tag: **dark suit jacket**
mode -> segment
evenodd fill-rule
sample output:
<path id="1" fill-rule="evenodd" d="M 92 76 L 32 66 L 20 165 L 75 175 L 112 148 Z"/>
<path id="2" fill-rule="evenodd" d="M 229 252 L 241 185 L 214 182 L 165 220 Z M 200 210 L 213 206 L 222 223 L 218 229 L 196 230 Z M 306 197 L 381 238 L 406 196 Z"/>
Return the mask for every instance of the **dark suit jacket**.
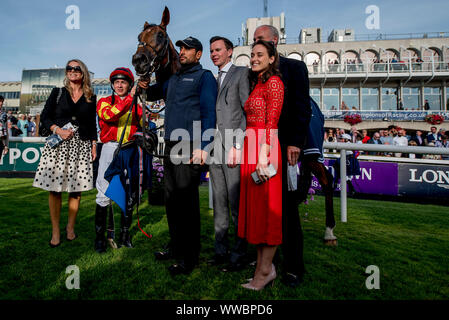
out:
<path id="1" fill-rule="evenodd" d="M 381 152 L 377 152 L 371 151 L 373 152 L 367 152 L 368 155 L 380 155 L 383 153 Z M 375 144 L 375 142 L 374 138 L 372 138 L 367 141 L 367 144 Z M 376 141 L 379 143 L 377 144 L 382 145 L 382 143 L 380 139 Z"/>
<path id="2" fill-rule="evenodd" d="M 304 62 L 280 56 L 280 70 L 285 88 L 284 101 L 278 125 L 279 129 L 279 141 L 282 146 L 295 146 L 303 149 L 306 143 L 307 133 L 312 112 L 310 102 L 308 73 L 307 68 Z"/>
<path id="3" fill-rule="evenodd" d="M 425 146 L 425 138 L 424 138 L 422 134 L 421 136 L 421 143 L 419 140 L 417 136 L 415 136 L 417 135 L 413 136 L 411 140 L 416 142 L 417 144 L 417 146 Z"/>

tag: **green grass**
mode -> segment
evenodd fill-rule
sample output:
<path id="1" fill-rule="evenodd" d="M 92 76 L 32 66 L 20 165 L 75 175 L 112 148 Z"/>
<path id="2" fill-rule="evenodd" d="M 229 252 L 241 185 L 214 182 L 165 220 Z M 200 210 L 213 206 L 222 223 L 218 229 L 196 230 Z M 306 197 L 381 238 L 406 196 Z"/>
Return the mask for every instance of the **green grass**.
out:
<path id="1" fill-rule="evenodd" d="M 322 241 L 324 231 L 324 199 L 318 195 L 308 206 L 300 205 L 301 218 L 304 232 L 306 275 L 304 284 L 294 289 L 286 287 L 278 280 L 274 287 L 260 292 L 250 292 L 239 287 L 251 275 L 254 269 L 250 267 L 239 273 L 223 273 L 216 268 L 207 265 L 207 260 L 212 257 L 214 233 L 212 211 L 208 209 L 208 187 L 200 187 L 201 203 L 202 247 L 200 265 L 191 275 L 172 278 L 167 270 L 170 261 L 155 261 L 153 253 L 168 241 L 168 230 L 164 207 L 150 206 L 145 202 L 140 207 L 141 225 L 145 231 L 154 235 L 151 241 L 137 229 L 137 218 L 133 222 L 133 237 L 134 249 L 108 250 L 107 254 L 99 255 L 93 250 L 94 230 L 95 189 L 83 194 L 76 228 L 79 238 L 72 242 L 65 241 L 56 249 L 49 248 L 48 244 L 51 234 L 50 220 L 47 205 L 48 193 L 32 187 L 32 179 L 0 179 L 0 299 L 226 299 L 449 299 L 449 208 L 444 206 L 348 199 L 348 223 L 339 222 L 339 199 L 335 199 L 337 247 L 325 247 Z M 380 268 L 380 290 L 368 290 L 365 286 L 365 268 L 371 264 Z M 68 265 L 77 265 L 80 270 L 80 290 L 68 290 L 65 285 L 67 276 L 65 270 Z M 61 225 L 63 230 L 67 220 L 67 194 L 63 198 Z M 250 246 L 250 251 L 254 254 L 254 247 Z M 115 221 L 119 221 L 118 210 Z"/>

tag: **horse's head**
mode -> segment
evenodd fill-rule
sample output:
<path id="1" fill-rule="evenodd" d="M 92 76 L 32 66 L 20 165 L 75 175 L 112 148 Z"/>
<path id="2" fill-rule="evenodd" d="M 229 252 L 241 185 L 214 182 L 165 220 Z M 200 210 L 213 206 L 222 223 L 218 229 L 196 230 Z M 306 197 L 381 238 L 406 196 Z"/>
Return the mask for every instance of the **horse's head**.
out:
<path id="1" fill-rule="evenodd" d="M 168 63 L 168 52 L 170 48 L 170 40 L 166 31 L 166 26 L 169 24 L 170 18 L 169 8 L 165 7 L 160 25 L 151 24 L 145 22 L 143 30 L 138 37 L 139 44 L 137 50 L 132 59 L 132 63 L 135 68 L 137 75 L 142 76 L 146 76 L 159 69 L 159 67 L 165 63 Z"/>

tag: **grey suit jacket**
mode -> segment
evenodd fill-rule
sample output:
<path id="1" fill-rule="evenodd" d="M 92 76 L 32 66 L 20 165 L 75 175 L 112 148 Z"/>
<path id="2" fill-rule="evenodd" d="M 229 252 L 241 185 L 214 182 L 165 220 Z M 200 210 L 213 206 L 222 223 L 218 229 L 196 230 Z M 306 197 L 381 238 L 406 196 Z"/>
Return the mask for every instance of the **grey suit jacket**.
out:
<path id="1" fill-rule="evenodd" d="M 249 68 L 232 65 L 225 77 L 220 88 L 217 96 L 216 109 L 216 117 L 218 130 L 215 136 L 217 143 L 221 143 L 225 150 L 229 150 L 236 142 L 243 146 L 244 135 L 241 135 L 235 139 L 233 138 L 228 139 L 225 133 L 225 129 L 240 129 L 244 132 L 246 128 L 246 119 L 244 111 L 244 105 L 250 93 L 248 74 Z"/>

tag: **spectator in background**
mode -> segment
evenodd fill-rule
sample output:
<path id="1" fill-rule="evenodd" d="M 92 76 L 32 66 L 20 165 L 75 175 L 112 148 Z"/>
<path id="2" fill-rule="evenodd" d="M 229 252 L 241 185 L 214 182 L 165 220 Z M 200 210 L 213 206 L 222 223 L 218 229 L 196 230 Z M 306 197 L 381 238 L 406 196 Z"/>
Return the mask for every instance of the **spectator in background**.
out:
<path id="1" fill-rule="evenodd" d="M 343 134 L 345 134 L 345 130 L 342 128 L 338 129 L 337 130 L 337 140 L 340 139 Z"/>
<path id="2" fill-rule="evenodd" d="M 362 130 L 362 143 L 366 143 L 371 139 L 368 135 L 368 131 L 366 130 Z"/>
<path id="3" fill-rule="evenodd" d="M 415 134 L 412 138 L 411 140 L 415 141 L 418 147 L 419 146 L 423 146 L 425 145 L 425 141 L 423 137 L 422 136 L 422 132 L 421 130 L 417 130 Z"/>
<path id="4" fill-rule="evenodd" d="M 2 111 L 2 107 L 4 102 L 4 97 L 0 95 L 0 161 L 2 158 L 3 154 L 7 154 L 9 150 L 9 144 L 8 125 L 8 118 L 6 113 Z"/>
<path id="5" fill-rule="evenodd" d="M 334 129 L 329 129 L 327 134 L 327 138 L 325 138 L 325 142 L 331 142 L 329 143 L 336 142 L 336 135 L 334 133 Z"/>
<path id="6" fill-rule="evenodd" d="M 401 99 L 399 99 L 398 102 L 397 106 L 397 110 L 404 110 L 403 105 L 403 103 Z"/>
<path id="7" fill-rule="evenodd" d="M 401 146 L 403 147 L 408 146 L 408 140 L 406 136 L 406 133 L 404 129 L 400 129 L 397 136 L 393 138 L 393 145 L 397 146 Z M 396 158 L 397 157 L 401 157 L 402 155 L 402 153 L 395 153 Z"/>
<path id="8" fill-rule="evenodd" d="M 8 119 L 10 121 L 14 124 L 17 124 L 18 119 L 13 115 L 11 110 L 10 109 L 7 113 Z"/>
<path id="9" fill-rule="evenodd" d="M 441 140 L 441 134 L 439 133 L 437 133 L 437 128 L 434 126 L 431 127 L 431 132 L 428 133 L 426 137 L 427 142 L 426 143 L 427 145 L 433 142 L 435 143 L 436 141 Z"/>
<path id="10" fill-rule="evenodd" d="M 9 125 L 8 123 L 9 136 L 16 137 L 23 133 L 22 132 L 18 126 L 18 121 L 19 121 L 16 117 L 12 116 L 11 115 L 9 122 L 8 120 Z"/>
<path id="11" fill-rule="evenodd" d="M 21 132 L 18 136 L 21 137 L 26 137 L 27 135 L 28 126 L 28 122 L 25 115 L 23 114 L 19 114 L 19 119 L 17 125 Z"/>
<path id="12" fill-rule="evenodd" d="M 426 110 L 430 110 L 430 106 L 428 101 L 426 98 L 425 103 L 423 107 L 423 110 L 428 111 Z"/>
<path id="13" fill-rule="evenodd" d="M 30 116 L 28 118 L 28 122 L 27 135 L 28 137 L 32 137 L 35 136 L 36 129 L 35 118 Z"/>
<path id="14" fill-rule="evenodd" d="M 388 137 L 388 131 L 386 130 L 381 129 L 380 131 L 379 129 L 380 137 L 380 141 L 383 143 L 381 144 L 385 144 L 386 141 Z"/>
<path id="15" fill-rule="evenodd" d="M 449 149 L 449 141 L 447 136 L 446 135 L 442 135 L 441 137 L 441 141 L 436 141 L 435 143 L 435 147 L 441 148 L 445 148 Z M 443 160 L 449 160 L 449 155 L 442 155 L 441 158 Z"/>
<path id="16" fill-rule="evenodd" d="M 366 143 L 370 144 L 381 145 L 382 143 L 380 139 L 381 137 L 379 132 L 375 132 L 372 139 L 368 140 L 368 142 Z M 382 155 L 382 152 L 378 152 L 372 151 L 373 152 L 368 152 L 368 155 Z"/>

